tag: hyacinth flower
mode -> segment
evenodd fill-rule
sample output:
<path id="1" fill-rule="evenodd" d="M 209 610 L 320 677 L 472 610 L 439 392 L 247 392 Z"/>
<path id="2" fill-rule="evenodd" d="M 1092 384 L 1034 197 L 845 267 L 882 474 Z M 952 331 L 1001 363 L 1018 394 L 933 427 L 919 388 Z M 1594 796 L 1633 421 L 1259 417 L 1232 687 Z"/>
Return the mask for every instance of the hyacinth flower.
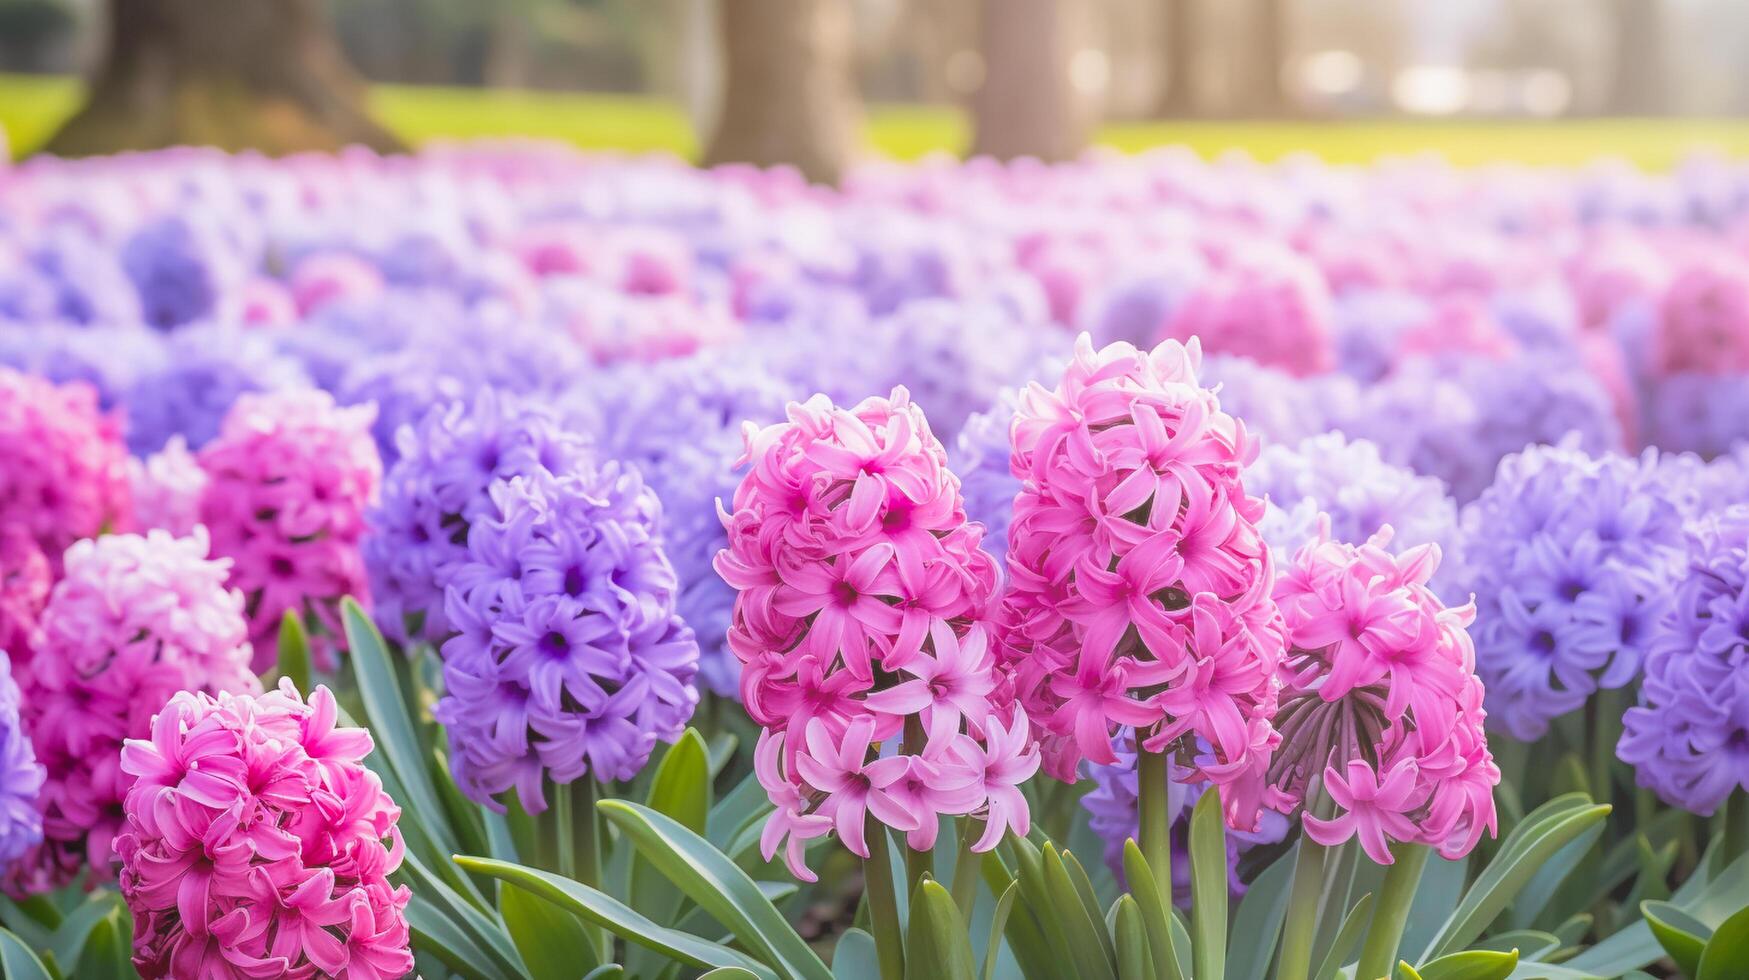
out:
<path id="1" fill-rule="evenodd" d="M 338 407 L 327 393 L 310 388 L 240 396 L 226 416 L 218 436 L 200 450 L 197 458 L 207 477 L 200 508 L 201 521 L 211 534 L 214 554 L 231 560 L 229 585 L 243 592 L 258 671 L 275 661 L 279 626 L 288 611 L 320 627 L 314 649 L 320 667 L 331 670 L 336 661 L 333 643 L 341 634 L 337 603 L 347 595 L 366 601 L 369 590 L 360 548 L 365 529 L 365 510 L 376 496 L 383 471 L 369 430 L 376 413 L 371 406 Z"/>
<path id="2" fill-rule="evenodd" d="M 1360 546 L 1331 540 L 1327 520 L 1318 538 L 1304 546 L 1282 570 L 1273 593 L 1287 625 L 1288 649 L 1281 666 L 1283 685 L 1276 725 L 1283 739 L 1267 774 L 1273 790 L 1300 811 L 1303 830 L 1283 944 L 1280 977 L 1303 980 L 1308 971 L 1328 849 L 1355 839 L 1370 860 L 1390 867 L 1356 976 L 1379 976 L 1392 968 L 1406 910 L 1394 907 L 1393 895 L 1408 903 L 1431 851 L 1451 860 L 1467 855 L 1496 824 L 1492 793 L 1500 778 L 1484 732 L 1483 687 L 1475 672 L 1469 629 L 1474 606 L 1448 607 L 1426 586 L 1441 560 L 1437 545 L 1422 545 L 1395 555 L 1388 550 L 1389 526 Z"/>
<path id="3" fill-rule="evenodd" d="M 9 526 L 21 528 L 32 537 L 55 571 L 60 569 L 63 552 L 76 540 L 130 527 L 132 515 L 125 448 L 118 419 L 99 410 L 96 390 L 83 383 L 53 384 L 38 377 L 0 368 L 0 510 Z"/>
<path id="4" fill-rule="evenodd" d="M 0 869 L 6 868 L 38 846 L 42 839 L 42 816 L 37 802 L 46 778 L 46 770 L 37 761 L 33 745 L 24 727 L 22 713 L 22 696 L 13 675 L 10 658 L 0 649 Z"/>
<path id="5" fill-rule="evenodd" d="M 1175 762 L 1191 780 L 1216 784 L 1228 827 L 1254 831 L 1269 793 L 1263 778 L 1279 736 L 1270 723 L 1276 707 L 1276 665 L 1284 643 L 1280 616 L 1271 597 L 1274 565 L 1256 525 L 1265 505 L 1246 493 L 1240 474 L 1258 450 L 1241 423 L 1221 411 L 1215 392 L 1198 384 L 1200 346 L 1167 341 L 1148 353 L 1122 342 L 1097 351 L 1083 334 L 1061 383 L 1053 390 L 1034 384 L 1023 395 L 1013 423 L 1012 471 L 1021 481 L 1009 534 L 1009 579 L 999 615 L 1002 654 L 1027 715 L 1043 728 L 1044 768 L 1059 780 L 1074 782 L 1080 760 L 1109 765 L 1112 737 L 1127 728 L 1140 743 L 1141 846 L 1163 896 L 1171 891 L 1168 767 Z"/>
<path id="6" fill-rule="evenodd" d="M 1027 714 L 1014 700 L 1010 672 L 997 658 L 985 621 L 998 579 L 994 562 L 979 548 L 982 527 L 967 523 L 957 481 L 921 410 L 902 387 L 844 410 L 821 396 L 789 407 L 787 422 L 745 429 L 747 473 L 723 516 L 729 543 L 715 563 L 724 580 L 738 590 L 728 644 L 742 662 L 741 689 L 747 711 L 764 729 L 757 750 L 757 775 L 776 807 L 766 826 L 761 846 L 768 860 L 781 849 L 793 875 L 814 881 L 803 860 L 805 842 L 832 833 L 865 864 L 883 970 L 900 962 L 887 844 L 889 829 L 905 834 L 911 878 L 921 877 L 942 816 L 963 816 L 961 870 L 976 867 L 967 852 L 988 852 L 1009 831 L 1026 834 L 1031 816 L 1018 787 L 1038 768 L 1038 756 Z M 967 872 L 955 886 L 962 908 L 968 908 L 976 878 Z"/>
<path id="7" fill-rule="evenodd" d="M 50 563 L 33 537 L 21 527 L 8 525 L 0 528 L 0 649 L 16 659 L 27 659 L 37 646 L 39 619 L 54 581 Z"/>
<path id="8" fill-rule="evenodd" d="M 1749 506 L 1740 504 L 1695 521 L 1688 529 L 1687 562 L 1674 587 L 1674 599 L 1652 630 L 1638 704 L 1625 712 L 1617 756 L 1635 767 L 1639 785 L 1655 791 L 1666 803 L 1707 816 L 1729 800 L 1732 855 L 1748 850 L 1749 805 L 1741 803 L 1749 786 L 1749 758 L 1743 751 L 1749 744 L 1749 642 L 1742 625 L 1749 622 Z"/>
<path id="9" fill-rule="evenodd" d="M 1486 686 L 1491 722 L 1521 741 L 1540 739 L 1554 719 L 1576 711 L 1602 692 L 1601 713 L 1618 719 L 1623 706 L 1615 693 L 1637 678 L 1658 622 L 1669 606 L 1669 588 L 1680 566 L 1684 543 L 1680 508 L 1668 496 L 1653 462 L 1615 456 L 1591 457 L 1570 444 L 1559 447 L 1531 447 L 1503 461 L 1492 486 L 1462 513 L 1460 590 L 1475 593 L 1478 611 L 1475 638 L 1477 671 Z"/>
<path id="10" fill-rule="evenodd" d="M 179 692 L 153 717 L 147 737 L 130 738 L 119 753 L 119 769 L 126 781 L 125 822 L 116 838 L 122 894 L 134 916 L 133 962 L 142 977 L 208 977 L 325 976 L 385 980 L 406 976 L 415 968 L 406 913 L 411 891 L 388 881 L 402 862 L 399 809 L 363 761 L 373 748 L 366 729 L 337 727 L 337 705 L 326 688 L 318 687 L 306 702 L 288 679 L 276 689 L 259 695 Z"/>
<path id="11" fill-rule="evenodd" d="M 444 589 L 469 559 L 469 533 L 474 522 L 497 512 L 489 488 L 520 476 L 547 482 L 587 464 L 593 458 L 586 439 L 562 425 L 555 414 L 540 406 L 487 388 L 471 399 L 442 403 L 397 434 L 398 457 L 386 472 L 380 499 L 366 514 L 369 532 L 361 545 L 377 623 L 392 639 L 440 644 L 454 632 L 444 613 Z"/>
<path id="12" fill-rule="evenodd" d="M 9 890 L 29 894 L 60 886 L 88 866 L 99 881 L 111 878 L 111 842 L 120 827 L 127 782 L 117 765 L 124 740 L 146 736 L 154 713 L 179 691 L 250 692 L 260 689 L 252 672 L 242 594 L 226 588 L 227 562 L 210 558 L 204 531 L 179 539 L 163 531 L 115 535 L 79 542 L 67 551 L 65 569 L 42 614 L 38 647 L 28 659 L 14 662 L 23 698 L 23 721 L 48 775 L 40 796 L 44 842 L 13 871 Z"/>

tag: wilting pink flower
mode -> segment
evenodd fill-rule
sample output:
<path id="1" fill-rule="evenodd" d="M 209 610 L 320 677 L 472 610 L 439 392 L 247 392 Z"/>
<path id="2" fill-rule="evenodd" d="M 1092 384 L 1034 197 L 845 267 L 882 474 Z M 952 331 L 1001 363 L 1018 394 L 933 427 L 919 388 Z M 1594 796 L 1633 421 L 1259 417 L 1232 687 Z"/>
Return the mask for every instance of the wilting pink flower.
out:
<path id="1" fill-rule="evenodd" d="M 1437 545 L 1424 545 L 1393 556 L 1387 549 L 1389 526 L 1362 547 L 1329 540 L 1327 521 L 1319 538 L 1301 548 L 1278 582 L 1274 593 L 1287 625 L 1290 646 L 1280 671 L 1285 683 L 1276 723 L 1283 739 L 1269 773 L 1271 783 L 1286 798 L 1305 807 L 1305 831 L 1315 841 L 1329 846 L 1356 836 L 1374 862 L 1392 864 L 1391 842 L 1428 844 L 1452 860 L 1467 854 L 1496 823 L 1491 791 L 1501 777 L 1488 751 L 1482 706 L 1483 688 L 1474 671 L 1474 653 L 1467 630 L 1475 611 L 1471 605 L 1448 609 L 1425 585 L 1440 563 Z"/>
<path id="2" fill-rule="evenodd" d="M 110 530 L 125 530 L 132 525 L 126 462 L 128 457 L 118 419 L 100 412 L 95 389 L 83 383 L 54 384 L 39 377 L 0 367 L 0 509 L 7 525 L 23 529 L 35 540 L 53 569 L 59 569 L 63 551 L 75 541 Z"/>
<path id="3" fill-rule="evenodd" d="M 130 738 L 120 753 L 120 768 L 129 784 L 125 800 L 126 823 L 114 844 L 123 864 L 119 884 L 135 920 L 134 964 L 143 977 L 208 977 L 327 976 L 364 980 L 406 976 L 414 966 L 405 911 L 411 892 L 387 881 L 403 859 L 397 807 L 362 761 L 372 750 L 371 734 L 362 729 L 336 727 L 337 707 L 328 689 L 318 687 L 306 703 L 287 679 L 277 689 L 257 696 L 179 692 L 152 721 L 149 738 Z"/>
<path id="4" fill-rule="evenodd" d="M 993 848 L 1007 828 L 1027 828 L 1026 802 L 1012 787 L 1038 764 L 1025 714 L 1015 704 L 1009 670 L 995 658 L 984 622 L 998 581 L 994 562 L 979 547 L 983 527 L 966 522 L 958 484 L 922 413 L 900 387 L 888 398 L 870 398 L 850 411 L 834 407 L 822 397 L 789 407 L 789 422 L 746 430 L 748 472 L 723 520 L 730 540 L 715 566 L 737 595 L 727 642 L 743 665 L 741 689 L 748 712 L 763 727 L 758 775 L 777 807 L 761 840 L 768 860 L 781 848 L 794 874 L 811 881 L 801 844 L 835 830 L 848 848 L 866 858 L 865 819 L 907 833 L 912 848 L 931 847 L 940 815 L 971 815 L 988 821 L 978 848 Z"/>
<path id="5" fill-rule="evenodd" d="M 1220 783 L 1228 822 L 1244 830 L 1254 826 L 1266 794 L 1262 776 L 1277 736 L 1269 725 L 1276 706 L 1276 663 L 1284 644 L 1279 614 L 1270 596 L 1274 568 L 1256 525 L 1264 504 L 1246 495 L 1239 475 L 1257 451 L 1242 425 L 1221 410 L 1214 393 L 1197 382 L 1201 347 L 1168 340 L 1149 354 L 1123 342 L 1095 351 L 1084 334 L 1063 379 L 1054 391 L 1035 384 L 1023 396 L 1013 426 L 1012 472 L 1022 481 L 1009 538 L 1010 582 L 1002 600 L 1000 645 L 1029 716 L 1047 729 L 1045 767 L 1055 777 L 1073 781 L 1079 761 L 1112 762 L 1111 736 L 1133 728 L 1146 749 L 1174 753 L 1192 780 Z"/>
<path id="6" fill-rule="evenodd" d="M 288 610 L 320 623 L 329 638 L 342 635 L 336 606 L 345 595 L 367 600 L 367 580 L 360 551 L 365 509 L 376 495 L 383 471 L 370 428 L 376 414 L 373 406 L 338 407 L 327 393 L 310 388 L 242 395 L 227 414 L 219 435 L 199 452 L 198 459 L 208 478 L 201 505 L 201 520 L 210 531 L 215 554 L 232 561 L 230 584 L 245 594 L 258 670 L 274 661 L 279 624 Z M 315 651 L 332 665 L 332 646 L 319 635 Z"/>
<path id="7" fill-rule="evenodd" d="M 204 531 L 191 537 L 178 539 L 163 531 L 107 536 L 77 543 L 67 551 L 64 577 L 56 584 L 41 618 L 41 639 L 35 655 L 17 664 L 25 724 L 48 775 L 40 797 L 45 839 L 37 854 L 16 868 L 13 891 L 40 891 L 63 883 L 88 864 L 100 881 L 110 875 L 111 841 L 119 828 L 126 782 L 117 765 L 124 739 L 143 737 L 155 712 L 179 691 L 250 692 L 260 688 L 250 664 L 242 596 L 225 588 L 226 562 L 209 559 Z"/>

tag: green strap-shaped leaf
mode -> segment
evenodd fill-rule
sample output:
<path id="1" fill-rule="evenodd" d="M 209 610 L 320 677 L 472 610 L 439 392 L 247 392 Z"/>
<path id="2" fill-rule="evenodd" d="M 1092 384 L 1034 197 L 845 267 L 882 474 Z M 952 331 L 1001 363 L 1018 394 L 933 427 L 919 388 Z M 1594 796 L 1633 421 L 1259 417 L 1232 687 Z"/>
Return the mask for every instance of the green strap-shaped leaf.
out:
<path id="1" fill-rule="evenodd" d="M 1422 980 L 1508 980 L 1519 962 L 1518 951 L 1469 950 L 1448 955 L 1417 967 Z"/>
<path id="2" fill-rule="evenodd" d="M 665 752 L 655 770 L 647 798 L 648 808 L 674 819 L 697 835 L 706 833 L 711 794 L 708 753 L 703 739 L 695 729 L 688 728 L 677 742 Z M 681 893 L 650 862 L 635 854 L 630 865 L 629 897 L 633 906 L 663 924 L 674 924 L 683 904 Z"/>
<path id="3" fill-rule="evenodd" d="M 417 954 L 433 956 L 457 974 L 470 980 L 509 980 L 520 975 L 515 972 L 502 972 L 493 967 L 494 960 L 470 934 L 416 891 L 407 905 L 405 913 L 412 937 L 412 946 Z"/>
<path id="4" fill-rule="evenodd" d="M 1424 980 L 1417 970 L 1405 961 L 1399 961 L 1396 970 L 1396 980 Z"/>
<path id="5" fill-rule="evenodd" d="M 1704 948 L 1712 933 L 1710 928 L 1681 909 L 1667 902 L 1648 901 L 1641 904 L 1642 915 L 1660 944 L 1686 977 L 1695 977 Z"/>
<path id="6" fill-rule="evenodd" d="M 597 807 L 638 850 L 687 896 L 731 931 L 748 949 L 788 976 L 824 980 L 831 972 L 743 870 L 700 836 L 671 818 L 628 801 L 602 800 Z"/>
<path id="7" fill-rule="evenodd" d="M 457 856 L 455 861 L 467 870 L 490 876 L 527 890 L 566 909 L 585 920 L 607 928 L 628 941 L 662 953 L 670 958 L 695 968 L 740 967 L 768 979 L 777 975 L 768 967 L 733 949 L 683 932 L 661 926 L 602 892 L 570 879 L 537 869 L 487 858 Z"/>
<path id="8" fill-rule="evenodd" d="M 832 969 L 835 980 L 879 980 L 880 974 L 877 946 L 871 933 L 859 928 L 851 928 L 841 935 L 833 950 Z"/>
<path id="9" fill-rule="evenodd" d="M 1526 816 L 1485 869 L 1418 960 L 1424 963 L 1467 947 L 1508 907 L 1547 859 L 1605 818 L 1610 811 L 1609 805 L 1593 805 L 1581 794 L 1569 794 L 1550 801 Z"/>
<path id="10" fill-rule="evenodd" d="M 1749 976 L 1749 906 L 1728 917 L 1713 933 L 1702 952 L 1696 974 L 1696 980 L 1739 980 Z"/>
<path id="11" fill-rule="evenodd" d="M 99 921 L 89 935 L 86 949 L 79 956 L 80 965 L 77 972 L 68 971 L 67 976 L 83 980 L 135 980 L 138 974 L 131 961 L 131 920 L 123 908 L 117 906 Z M 44 964 L 53 974 L 57 969 L 53 962 L 45 959 Z"/>
<path id="12" fill-rule="evenodd" d="M 79 972 L 80 961 L 94 929 L 121 906 L 120 896 L 112 891 L 100 891 L 87 898 L 80 906 L 64 918 L 60 926 L 51 934 L 45 947 L 60 971 L 69 976 L 82 976 Z"/>
<path id="13" fill-rule="evenodd" d="M 1051 967 L 1043 972 L 1043 976 L 1068 976 L 1077 974 L 1079 967 L 1072 949 L 1061 911 L 1056 906 L 1047 887 L 1042 854 L 1031 841 L 1010 835 L 1006 843 L 1012 850 L 1016 865 L 1015 880 L 1020 888 L 1020 902 L 1028 915 L 1029 925 L 1035 924 L 1043 941 L 1041 952 Z M 1010 933 L 1022 923 L 1014 922 L 1011 915 Z"/>
<path id="14" fill-rule="evenodd" d="M 1151 957 L 1160 975 L 1169 980 L 1183 980 L 1180 951 L 1176 949 L 1173 928 L 1175 922 L 1164 897 L 1160 895 L 1151 869 L 1135 840 L 1131 838 L 1125 841 L 1123 856 L 1125 877 L 1138 906 L 1149 940 Z"/>
<path id="15" fill-rule="evenodd" d="M 1229 896 L 1227 855 L 1219 790 L 1210 790 L 1202 795 L 1191 813 L 1190 848 L 1192 894 L 1192 948 L 1193 976 L 1198 980 L 1223 980 L 1227 939 L 1227 916 Z"/>
<path id="16" fill-rule="evenodd" d="M 771 807 L 766 790 L 759 784 L 755 775 L 749 774 L 712 806 L 707 817 L 707 838 L 726 853 L 731 840 L 750 822 L 763 823 L 762 816 Z"/>
<path id="17" fill-rule="evenodd" d="M 1088 911 L 1089 915 L 1096 923 L 1101 921 L 1099 914 L 1100 905 L 1091 881 L 1085 869 L 1071 852 L 1063 850 L 1058 853 L 1064 868 L 1084 909 Z M 1116 950 L 1109 931 L 1103 928 L 1096 931 L 1104 947 L 1108 958 L 1115 962 Z"/>
<path id="18" fill-rule="evenodd" d="M 758 980 L 757 975 L 747 970 L 736 967 L 722 967 L 705 972 L 701 975 L 700 980 Z"/>
<path id="19" fill-rule="evenodd" d="M 311 689 L 311 664 L 307 631 L 297 610 L 287 610 L 280 624 L 277 641 L 277 660 L 273 668 L 261 678 L 263 687 L 269 689 L 276 687 L 280 678 L 289 678 L 300 692 L 307 696 Z"/>
<path id="20" fill-rule="evenodd" d="M 1233 944 L 1227 969 L 1230 980 L 1264 980 L 1278 945 L 1289 899 L 1297 850 L 1291 849 L 1267 868 L 1251 883 L 1234 916 L 1232 934 L 1244 940 Z"/>
<path id="21" fill-rule="evenodd" d="M 414 892 L 428 901 L 433 909 L 463 930 L 486 952 L 497 970 L 512 975 L 519 973 L 523 966 L 514 945 L 495 909 L 489 914 L 481 911 L 441 880 L 413 853 L 405 853 L 401 872 L 412 886 Z"/>
<path id="22" fill-rule="evenodd" d="M 905 940 L 905 964 L 908 975 L 946 980 L 976 980 L 976 966 L 966 927 L 948 890 L 934 880 L 922 880 L 913 893 Z"/>
<path id="23" fill-rule="evenodd" d="M 1118 980 L 1154 980 L 1156 974 L 1150 951 L 1150 945 L 1139 907 L 1132 896 L 1122 894 L 1115 905 L 1115 943 L 1117 951 Z"/>
<path id="24" fill-rule="evenodd" d="M 1087 980 L 1115 980 L 1114 952 L 1108 955 L 1110 940 L 1105 933 L 1104 924 L 1096 909 L 1090 912 L 1083 902 L 1068 874 L 1056 847 L 1047 843 L 1041 852 L 1046 894 L 1049 902 L 1048 911 L 1061 921 L 1076 968 L 1076 975 Z"/>
<path id="25" fill-rule="evenodd" d="M 1538 930 L 1515 930 L 1483 938 L 1475 944 L 1475 948 L 1500 951 L 1519 950 L 1521 963 L 1534 962 L 1559 950 L 1563 944 L 1561 938 L 1552 933 Z"/>
<path id="26" fill-rule="evenodd" d="M 1001 947 L 1001 938 L 1006 927 L 1018 892 L 1018 885 L 1012 883 L 1002 892 L 993 912 L 983 968 L 981 972 L 982 980 L 993 980 L 997 963 L 1000 957 Z"/>
<path id="27" fill-rule="evenodd" d="M 521 955 L 531 980 L 573 980 L 580 972 L 602 965 L 601 951 L 594 945 L 589 932 L 574 913 L 519 887 L 502 889 L 499 900 L 499 907 L 509 933 Z"/>
<path id="28" fill-rule="evenodd" d="M 1311 975 L 1314 980 L 1333 980 L 1354 952 L 1370 919 L 1370 914 L 1374 900 L 1373 894 L 1369 892 L 1361 897 L 1347 913 L 1323 959 Z"/>

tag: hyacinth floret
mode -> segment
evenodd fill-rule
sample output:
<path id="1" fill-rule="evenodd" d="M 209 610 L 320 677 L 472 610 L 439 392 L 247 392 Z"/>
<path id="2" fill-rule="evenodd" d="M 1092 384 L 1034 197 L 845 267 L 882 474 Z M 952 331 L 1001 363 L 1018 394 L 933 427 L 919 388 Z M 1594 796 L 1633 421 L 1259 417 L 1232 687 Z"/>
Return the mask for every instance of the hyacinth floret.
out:
<path id="1" fill-rule="evenodd" d="M 228 562 L 209 558 L 204 530 L 188 537 L 179 539 L 164 531 L 111 535 L 79 542 L 67 551 L 64 575 L 55 586 L 41 619 L 41 638 L 35 655 L 15 665 L 23 695 L 23 720 L 48 775 L 40 797 L 45 840 L 36 857 L 18 869 L 12 890 L 34 892 L 60 885 L 87 864 L 100 879 L 110 876 L 111 841 L 119 828 L 127 782 L 117 765 L 124 739 L 144 737 L 154 713 L 179 691 L 250 692 L 260 689 L 251 665 L 242 595 L 226 587 Z"/>
<path id="2" fill-rule="evenodd" d="M 119 420 L 100 411 L 96 391 L 80 381 L 57 385 L 36 377 L 0 367 L 0 508 L 8 524 L 29 532 L 55 569 L 60 567 L 62 553 L 74 542 L 106 531 L 128 529 L 131 519 L 126 447 L 122 444 Z"/>
<path id="3" fill-rule="evenodd" d="M 9 865 L 23 856 L 42 841 L 42 818 L 37 801 L 46 777 L 45 767 L 38 763 L 32 743 L 23 725 L 21 692 L 13 676 L 10 657 L 0 648 L 0 868 Z"/>
<path id="4" fill-rule="evenodd" d="M 366 508 L 376 496 L 383 471 L 369 430 L 376 413 L 371 406 L 338 407 L 327 393 L 310 388 L 242 395 L 228 413 L 217 437 L 199 451 L 198 460 L 208 479 L 200 507 L 201 521 L 211 533 L 214 554 L 232 560 L 230 584 L 244 593 L 258 669 L 274 661 L 281 620 L 289 610 L 322 627 L 314 647 L 320 661 L 332 666 L 333 639 L 342 635 L 337 605 L 346 595 L 368 601 L 367 581 L 360 550 Z"/>
<path id="5" fill-rule="evenodd" d="M 148 737 L 130 738 L 120 753 L 120 768 L 129 784 L 125 801 L 126 823 L 115 843 L 121 859 L 120 888 L 134 918 L 133 963 L 143 977 L 206 977 L 327 976 L 366 980 L 394 980 L 415 968 L 405 910 L 412 896 L 407 886 L 389 883 L 404 858 L 398 807 L 363 761 L 373 748 L 369 731 L 337 726 L 338 707 L 327 689 L 319 686 L 305 702 L 288 678 L 276 689 L 256 696 L 180 691 L 153 718 Z"/>
<path id="6" fill-rule="evenodd" d="M 1283 741 L 1270 768 L 1270 782 L 1284 797 L 1304 806 L 1304 830 L 1313 841 L 1330 847 L 1358 836 L 1364 851 L 1378 864 L 1392 864 L 1392 843 L 1426 843 L 1450 860 L 1463 856 L 1497 826 L 1491 793 L 1500 780 L 1484 732 L 1483 692 L 1468 631 L 1476 613 L 1472 604 L 1448 608 L 1427 586 L 1441 559 L 1438 545 L 1426 544 L 1391 554 L 1389 526 L 1359 546 L 1330 539 L 1327 521 L 1318 537 L 1298 551 L 1277 582 L 1275 597 L 1286 623 L 1290 646 L 1281 666 L 1284 685 L 1276 723 Z"/>
<path id="7" fill-rule="evenodd" d="M 492 509 L 469 523 L 466 560 L 458 565 L 445 588 L 445 618 L 455 633 L 441 645 L 446 694 L 436 707 L 436 718 L 447 727 L 453 773 L 464 794 L 499 809 L 498 794 L 514 789 L 523 808 L 533 814 L 545 809 L 544 779 L 563 785 L 586 776 L 600 782 L 632 778 L 643 768 L 656 742 L 677 740 L 696 704 L 697 640 L 675 611 L 678 581 L 662 547 L 659 502 L 634 471 L 613 461 L 575 466 L 550 478 L 519 476 L 490 483 Z"/>
<path id="8" fill-rule="evenodd" d="M 728 646 L 743 663 L 741 689 L 748 712 L 764 729 L 756 753 L 758 777 L 776 807 L 761 840 L 768 859 L 782 849 L 793 874 L 813 881 L 803 862 L 803 843 L 833 831 L 854 854 L 868 857 L 865 820 L 902 832 L 916 851 L 933 847 L 940 815 L 973 815 L 983 822 L 974 850 L 987 851 L 1009 830 L 1026 833 L 1030 812 L 1018 788 L 1039 766 L 1028 715 L 1015 703 L 1009 672 L 998 658 L 985 622 L 998 579 L 995 563 L 979 548 L 982 527 L 967 523 L 957 481 L 921 410 L 902 387 L 844 410 L 822 396 L 789 407 L 787 422 L 745 429 L 747 472 L 723 516 L 729 546 L 717 557 L 717 570 L 737 592 Z"/>
<path id="9" fill-rule="evenodd" d="M 1749 790 L 1749 639 L 1743 625 L 1749 622 L 1749 505 L 1738 504 L 1690 523 L 1686 564 L 1674 587 L 1674 599 L 1652 632 L 1638 704 L 1626 710 L 1617 755 L 1636 768 L 1638 784 L 1654 790 L 1664 801 L 1702 815 L 1711 815 L 1736 789 Z"/>
<path id="10" fill-rule="evenodd" d="M 1265 505 L 1245 492 L 1240 472 L 1258 450 L 1242 423 L 1221 411 L 1215 392 L 1198 384 L 1200 345 L 1166 341 L 1149 353 L 1122 342 L 1097 351 L 1083 334 L 1067 372 L 1054 391 L 1034 383 L 1024 394 L 1013 424 L 1012 471 L 1022 482 L 1010 531 L 1009 580 L 1001 612 L 1003 658 L 1013 667 L 1022 702 L 1048 733 L 1044 741 L 1047 771 L 1072 782 L 1080 759 L 1112 763 L 1111 736 L 1133 728 L 1146 751 L 1173 755 L 1196 780 L 1219 783 L 1228 824 L 1252 830 L 1266 796 L 1262 778 L 1278 737 L 1270 722 L 1276 703 L 1275 669 L 1283 644 L 1280 617 L 1270 597 L 1273 563 L 1256 525 Z"/>

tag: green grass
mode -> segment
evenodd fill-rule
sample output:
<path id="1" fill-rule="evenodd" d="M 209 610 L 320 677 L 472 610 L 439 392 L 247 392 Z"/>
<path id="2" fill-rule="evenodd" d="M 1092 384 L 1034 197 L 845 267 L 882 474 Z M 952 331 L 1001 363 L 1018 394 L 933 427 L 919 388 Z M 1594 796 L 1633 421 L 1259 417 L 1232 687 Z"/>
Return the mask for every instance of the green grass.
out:
<path id="1" fill-rule="evenodd" d="M 1676 119 L 1512 122 L 1371 120 L 1346 122 L 1169 121 L 1112 123 L 1101 130 L 1099 141 L 1126 151 L 1180 143 L 1207 157 L 1238 148 L 1266 161 L 1304 150 L 1336 163 L 1361 163 L 1383 156 L 1434 151 L 1463 166 L 1506 161 L 1537 165 L 1572 165 L 1604 156 L 1617 156 L 1651 169 L 1664 169 L 1696 148 L 1711 148 L 1736 156 L 1749 155 L 1749 121 Z M 558 140 L 589 148 L 695 156 L 699 144 L 684 113 L 674 103 L 639 97 L 380 85 L 370 95 L 380 117 L 403 138 L 415 144 L 432 140 L 522 136 Z M 0 74 L 0 119 L 16 155 L 38 148 L 79 101 L 79 83 L 64 78 Z M 934 152 L 963 150 L 969 139 L 964 114 L 940 107 L 873 106 L 868 113 L 866 142 L 874 151 L 905 160 Z"/>

